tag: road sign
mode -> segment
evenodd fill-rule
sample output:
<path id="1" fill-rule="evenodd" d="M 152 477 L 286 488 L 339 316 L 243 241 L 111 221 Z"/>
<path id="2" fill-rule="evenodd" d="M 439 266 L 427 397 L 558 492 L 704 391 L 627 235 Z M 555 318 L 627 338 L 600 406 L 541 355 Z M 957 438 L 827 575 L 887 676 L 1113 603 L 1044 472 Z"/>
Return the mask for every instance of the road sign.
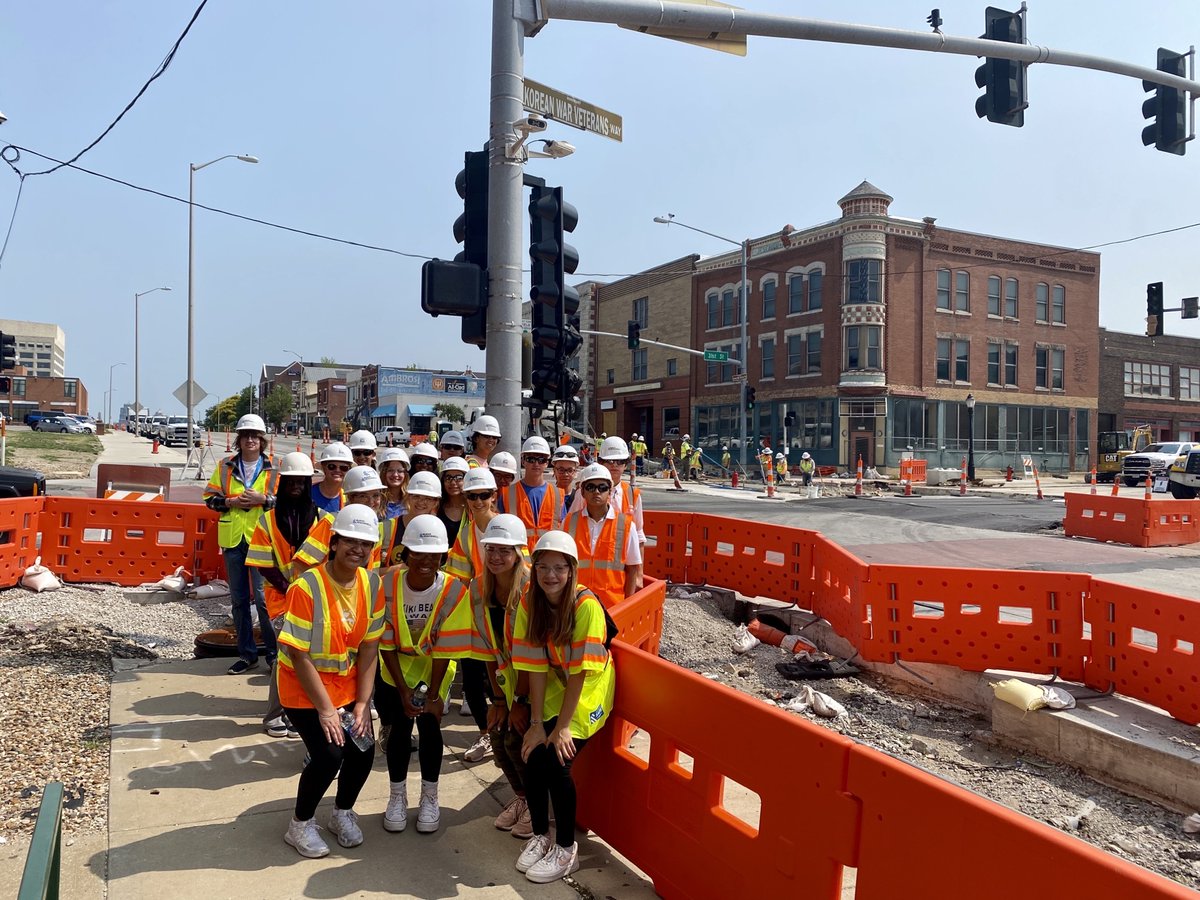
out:
<path id="1" fill-rule="evenodd" d="M 739 372 L 733 374 L 732 378 L 733 382 L 738 383 L 746 382 L 748 378 L 747 374 L 743 372 Z"/>
<path id="2" fill-rule="evenodd" d="M 194 381 L 192 381 L 192 399 L 193 405 L 199 404 L 209 394 Z M 173 392 L 173 396 L 182 404 L 186 406 L 188 402 L 187 389 L 187 383 L 186 381 Z"/>
<path id="3" fill-rule="evenodd" d="M 623 117 L 592 104 L 526 78 L 523 90 L 523 108 L 575 128 L 593 133 L 621 142 L 623 134 Z"/>
<path id="4" fill-rule="evenodd" d="M 725 362 L 729 360 L 729 353 L 725 351 L 705 350 L 703 357 L 705 361 L 718 362 Z"/>

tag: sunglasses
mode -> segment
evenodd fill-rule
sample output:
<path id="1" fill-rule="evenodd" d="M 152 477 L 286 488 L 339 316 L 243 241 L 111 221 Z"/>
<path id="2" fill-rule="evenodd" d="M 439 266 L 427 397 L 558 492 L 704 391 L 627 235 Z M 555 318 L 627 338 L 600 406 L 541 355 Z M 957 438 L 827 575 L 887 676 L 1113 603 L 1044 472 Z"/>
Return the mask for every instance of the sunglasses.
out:
<path id="1" fill-rule="evenodd" d="M 412 461 L 411 466 L 412 469 L 435 469 L 437 466 L 437 462 L 433 460 L 425 458 L 417 458 Z"/>
<path id="2" fill-rule="evenodd" d="M 327 463 L 322 466 L 326 471 L 332 472 L 335 471 L 345 473 L 350 469 L 350 465 L 344 464 Z"/>
<path id="3" fill-rule="evenodd" d="M 584 485 L 583 486 L 583 490 L 588 493 L 604 493 L 609 491 L 611 487 L 609 484 L 601 483 L 589 483 Z"/>
<path id="4" fill-rule="evenodd" d="M 462 482 L 466 476 L 462 473 L 453 473 L 449 474 L 443 475 L 443 480 L 449 482 Z"/>
<path id="5" fill-rule="evenodd" d="M 470 502 L 485 502 L 491 499 L 494 493 L 495 492 L 489 491 L 488 492 L 470 493 L 465 494 L 466 499 Z"/>
<path id="6" fill-rule="evenodd" d="M 523 457 L 523 461 L 528 464 L 538 464 L 543 465 L 549 462 L 549 456 L 539 456 L 527 455 Z"/>
<path id="7" fill-rule="evenodd" d="M 609 459 L 601 460 L 602 463 L 607 466 L 627 466 L 629 462 L 628 458 L 617 460 Z"/>

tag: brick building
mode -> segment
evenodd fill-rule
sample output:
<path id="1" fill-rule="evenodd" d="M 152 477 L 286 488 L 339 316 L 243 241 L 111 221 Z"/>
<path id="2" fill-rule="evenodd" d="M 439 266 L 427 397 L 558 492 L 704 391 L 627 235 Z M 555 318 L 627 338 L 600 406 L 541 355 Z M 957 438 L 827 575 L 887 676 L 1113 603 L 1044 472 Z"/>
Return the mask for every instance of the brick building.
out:
<path id="1" fill-rule="evenodd" d="M 5 393 L 0 393 L 4 414 L 12 420 L 21 422 L 26 413 L 36 410 L 47 410 L 62 414 L 84 414 L 88 412 L 88 391 L 78 378 L 62 377 L 43 377 L 21 374 L 6 374 L 10 389 Z M 24 367 L 18 365 L 16 373 L 26 372 Z"/>
<path id="2" fill-rule="evenodd" d="M 1167 335 L 1155 337 L 1099 330 L 1099 351 L 1100 386 L 1099 401 L 1099 431 L 1127 430 L 1137 425 L 1149 425 L 1157 441 L 1200 441 L 1200 339 Z"/>
<path id="3" fill-rule="evenodd" d="M 625 336 L 629 320 L 639 321 L 643 344 L 631 352 L 624 337 L 593 337 L 590 342 L 594 389 L 591 420 L 595 431 L 629 438 L 633 432 L 646 435 L 647 443 L 656 454 L 668 435 L 677 445 L 678 436 L 691 430 L 693 356 L 678 350 L 649 343 L 653 341 L 692 347 L 693 278 L 699 256 L 689 255 L 615 282 L 593 286 L 595 330 Z"/>

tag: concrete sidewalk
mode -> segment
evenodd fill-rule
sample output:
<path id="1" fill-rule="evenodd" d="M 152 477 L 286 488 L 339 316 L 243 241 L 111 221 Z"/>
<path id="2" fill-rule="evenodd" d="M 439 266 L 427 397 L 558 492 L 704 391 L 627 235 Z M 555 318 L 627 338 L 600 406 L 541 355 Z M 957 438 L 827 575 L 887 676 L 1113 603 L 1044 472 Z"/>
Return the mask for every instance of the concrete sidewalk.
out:
<path id="1" fill-rule="evenodd" d="M 260 723 L 268 686 L 265 671 L 248 678 L 224 675 L 227 659 L 169 661 L 117 672 L 112 685 L 109 847 L 88 861 L 91 871 L 107 871 L 108 899 L 160 897 L 246 898 L 251 897 L 574 897 L 654 898 L 653 886 L 594 835 L 579 834 L 581 867 L 574 877 L 581 891 L 567 884 L 533 885 L 513 867 L 522 842 L 493 827 L 493 819 L 513 794 L 492 760 L 466 765 L 461 758 L 475 734 L 473 721 L 459 716 L 456 702 L 442 724 L 447 746 L 440 783 L 441 829 L 433 834 L 384 832 L 381 819 L 389 795 L 386 768 L 381 752 L 356 807 L 365 836 L 364 845 L 346 851 L 325 831 L 332 853 L 322 860 L 303 859 L 281 839 L 291 815 L 304 749 L 301 740 L 268 738 Z M 408 780 L 410 802 L 420 794 L 415 753 Z M 332 789 L 317 811 L 322 828 L 333 806 Z"/>

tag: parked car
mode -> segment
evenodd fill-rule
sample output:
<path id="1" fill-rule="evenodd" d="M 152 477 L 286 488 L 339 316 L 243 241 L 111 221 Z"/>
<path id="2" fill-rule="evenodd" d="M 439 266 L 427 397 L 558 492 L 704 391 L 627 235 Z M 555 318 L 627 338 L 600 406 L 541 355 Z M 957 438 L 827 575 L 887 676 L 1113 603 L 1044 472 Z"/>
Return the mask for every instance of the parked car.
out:
<path id="1" fill-rule="evenodd" d="M 56 417 L 59 414 L 53 411 L 41 410 L 34 410 L 24 414 L 24 424 L 32 428 L 36 428 L 37 422 L 44 418 Z"/>
<path id="2" fill-rule="evenodd" d="M 42 496 L 46 494 L 46 479 L 44 474 L 39 471 L 26 468 L 5 466 L 0 468 L 0 498 Z"/>
<path id="3" fill-rule="evenodd" d="M 409 446 L 411 435 L 408 429 L 402 426 L 394 425 L 389 425 L 375 432 L 375 438 L 380 447 L 389 445 L 400 446 Z"/>
<path id="4" fill-rule="evenodd" d="M 1191 442 L 1165 442 L 1148 445 L 1143 451 L 1126 456 L 1122 461 L 1121 477 L 1127 486 L 1134 486 L 1145 482 L 1146 476 L 1155 477 L 1165 474 L 1177 457 L 1188 452 L 1194 447 Z"/>
<path id="5" fill-rule="evenodd" d="M 164 415 L 157 415 L 149 418 L 147 422 L 145 436 L 153 439 L 158 436 L 160 427 L 166 423 L 167 417 Z"/>
<path id="6" fill-rule="evenodd" d="M 80 426 L 86 431 L 94 435 L 97 432 L 95 420 L 91 416 L 70 414 L 69 417 L 77 421 Z"/>
<path id="7" fill-rule="evenodd" d="M 72 417 L 66 414 L 39 419 L 33 427 L 35 431 L 79 434 L 86 433 L 86 429 Z"/>
<path id="8" fill-rule="evenodd" d="M 166 447 L 176 443 L 182 446 L 186 446 L 187 442 L 188 420 L 186 416 L 170 416 L 160 431 L 160 440 Z M 203 428 L 199 423 L 193 422 L 192 427 L 193 446 L 201 446 L 205 433 Z"/>

